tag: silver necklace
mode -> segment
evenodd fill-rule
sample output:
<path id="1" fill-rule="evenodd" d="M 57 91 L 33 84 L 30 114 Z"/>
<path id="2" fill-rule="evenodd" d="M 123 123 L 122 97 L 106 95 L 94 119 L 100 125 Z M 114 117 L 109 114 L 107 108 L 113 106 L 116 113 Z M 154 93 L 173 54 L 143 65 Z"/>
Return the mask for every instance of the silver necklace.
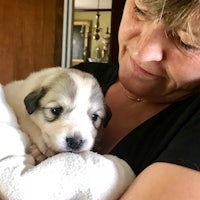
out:
<path id="1" fill-rule="evenodd" d="M 139 102 L 137 103 L 142 102 L 144 101 L 142 98 L 138 97 L 135 98 L 129 95 L 128 91 L 123 87 L 121 83 L 120 84 L 121 86 L 124 94 L 127 98 L 135 102 Z"/>

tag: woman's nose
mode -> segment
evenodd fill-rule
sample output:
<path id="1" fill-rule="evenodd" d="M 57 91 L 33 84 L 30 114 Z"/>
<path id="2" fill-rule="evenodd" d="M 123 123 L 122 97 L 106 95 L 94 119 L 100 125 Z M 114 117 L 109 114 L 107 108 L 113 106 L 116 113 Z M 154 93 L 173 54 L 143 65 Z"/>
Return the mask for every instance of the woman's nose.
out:
<path id="1" fill-rule="evenodd" d="M 166 41 L 167 39 L 165 34 L 163 30 L 159 27 L 151 28 L 150 29 L 146 28 L 146 30 L 140 32 L 140 34 L 135 38 L 136 40 L 136 45 L 133 55 L 135 58 L 136 59 L 142 62 L 156 61 L 158 62 L 162 60 L 164 56 L 165 50 Z"/>

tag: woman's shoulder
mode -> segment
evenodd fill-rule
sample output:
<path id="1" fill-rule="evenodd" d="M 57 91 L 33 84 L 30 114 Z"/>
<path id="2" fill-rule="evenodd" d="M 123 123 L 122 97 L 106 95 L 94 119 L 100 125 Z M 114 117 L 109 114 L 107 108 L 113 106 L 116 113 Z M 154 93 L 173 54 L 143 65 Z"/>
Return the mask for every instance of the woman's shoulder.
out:
<path id="1" fill-rule="evenodd" d="M 108 63 L 100 63 L 89 62 L 85 63 L 81 63 L 73 67 L 82 71 L 83 71 L 87 72 L 91 74 L 97 79 L 103 90 L 104 94 L 106 94 L 105 93 L 111 84 L 113 84 L 118 78 L 118 72 L 119 68 L 118 64 Z"/>
<path id="2" fill-rule="evenodd" d="M 103 78 L 106 74 L 108 76 L 113 74 L 114 73 L 118 73 L 118 64 L 108 63 L 102 63 L 88 62 L 84 62 L 82 63 L 81 63 L 75 66 L 73 66 L 74 68 L 79 69 L 83 71 L 85 71 L 94 75 L 95 76 L 100 77 L 98 76 L 103 76 Z"/>

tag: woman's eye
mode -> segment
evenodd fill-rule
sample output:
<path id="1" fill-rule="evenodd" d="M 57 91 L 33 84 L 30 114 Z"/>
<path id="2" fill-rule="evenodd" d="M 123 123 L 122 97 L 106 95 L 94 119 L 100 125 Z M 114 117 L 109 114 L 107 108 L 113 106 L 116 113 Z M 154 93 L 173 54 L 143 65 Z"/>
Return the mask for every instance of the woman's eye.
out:
<path id="1" fill-rule="evenodd" d="M 200 50 L 200 48 L 198 48 L 198 47 L 187 43 L 183 41 L 179 35 L 174 34 L 171 32 L 170 32 L 167 34 L 168 36 L 171 40 L 177 47 L 178 48 L 182 50 L 189 51 L 187 52 L 192 52 Z"/>
<path id="2" fill-rule="evenodd" d="M 181 48 L 182 46 L 185 50 L 190 51 L 195 51 L 200 49 L 196 47 L 189 44 L 183 43 L 185 42 L 180 41 Z"/>
<path id="3" fill-rule="evenodd" d="M 58 116 L 62 113 L 63 109 L 62 107 L 53 107 L 55 108 L 51 108 L 51 112 L 53 115 Z"/>
<path id="4" fill-rule="evenodd" d="M 145 20 L 147 16 L 145 11 L 141 10 L 140 8 L 135 5 L 134 9 L 134 13 L 135 13 L 139 20 Z"/>
<path id="5" fill-rule="evenodd" d="M 145 16 L 145 13 L 135 5 L 134 9 L 135 13 Z"/>

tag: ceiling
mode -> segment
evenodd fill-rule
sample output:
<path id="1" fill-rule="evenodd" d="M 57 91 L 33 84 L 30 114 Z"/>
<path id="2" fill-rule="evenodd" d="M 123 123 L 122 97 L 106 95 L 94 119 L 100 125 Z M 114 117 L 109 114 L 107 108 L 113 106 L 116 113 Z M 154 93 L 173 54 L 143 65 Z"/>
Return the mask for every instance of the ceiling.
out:
<path id="1" fill-rule="evenodd" d="M 75 9 L 97 9 L 98 7 L 98 0 L 75 0 Z M 102 9 L 111 9 L 112 5 L 112 0 L 99 0 L 99 8 Z"/>

